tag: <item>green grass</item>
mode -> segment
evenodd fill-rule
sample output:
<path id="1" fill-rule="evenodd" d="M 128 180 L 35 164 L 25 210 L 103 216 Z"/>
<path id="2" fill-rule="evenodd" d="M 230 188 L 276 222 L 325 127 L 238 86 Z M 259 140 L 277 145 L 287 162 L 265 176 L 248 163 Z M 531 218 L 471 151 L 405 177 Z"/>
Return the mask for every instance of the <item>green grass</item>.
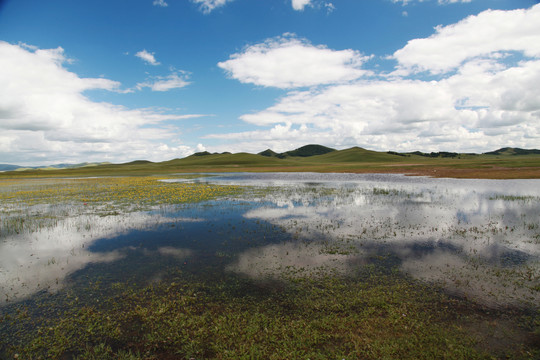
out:
<path id="1" fill-rule="evenodd" d="M 95 302 L 101 293 L 111 293 L 111 286 L 97 283 L 89 290 L 93 297 L 66 297 L 65 305 L 52 304 L 53 299 L 44 299 L 41 305 L 46 312 L 49 307 L 66 309 L 33 324 L 26 310 L 21 310 L 18 315 L 4 316 L 3 322 L 11 322 L 18 330 L 16 338 L 4 337 L 5 354 L 11 359 L 17 353 L 21 358 L 44 359 L 76 358 L 84 359 L 303 359 L 491 359 L 490 353 L 460 327 L 463 319 L 456 317 L 454 310 L 463 305 L 433 289 L 379 271 L 369 266 L 359 280 L 326 277 L 321 279 L 300 279 L 275 283 L 255 282 L 231 275 L 209 280 L 170 269 L 167 281 L 141 288 L 116 284 L 114 296 L 109 301 Z M 516 358 L 527 358 L 526 351 L 518 346 L 511 354 Z"/>

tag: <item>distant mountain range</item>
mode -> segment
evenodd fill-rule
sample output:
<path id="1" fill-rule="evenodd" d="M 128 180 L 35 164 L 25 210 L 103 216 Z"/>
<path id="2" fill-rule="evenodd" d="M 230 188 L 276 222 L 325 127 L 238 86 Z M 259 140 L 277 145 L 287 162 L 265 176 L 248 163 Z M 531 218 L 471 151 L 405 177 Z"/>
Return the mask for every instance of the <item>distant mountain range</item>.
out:
<path id="1" fill-rule="evenodd" d="M 106 162 L 98 163 L 93 163 L 83 162 L 85 163 L 73 164 L 58 164 L 43 166 L 24 166 L 8 164 L 0 164 L 0 171 L 14 171 L 33 170 L 37 169 L 48 170 L 48 169 L 52 170 L 63 169 L 74 168 L 87 167 L 101 165 L 110 163 Z"/>
<path id="2" fill-rule="evenodd" d="M 465 154 L 453 152 L 436 152 L 426 153 L 418 151 L 413 152 L 401 153 L 391 151 L 385 152 L 388 154 L 400 156 L 418 155 L 419 156 L 435 158 L 439 157 L 444 158 L 453 157 L 457 157 L 461 155 L 501 155 L 505 156 L 520 155 L 527 155 L 540 154 L 540 150 L 532 149 L 525 149 L 505 147 L 495 151 L 487 152 L 482 154 L 468 153 Z M 320 145 L 310 144 L 291 151 L 280 153 L 274 152 L 270 148 L 257 154 L 259 155 L 281 159 L 284 159 L 292 157 L 307 157 L 327 154 L 338 150 Z M 193 156 L 199 156 L 232 154 L 229 152 L 219 153 L 199 152 L 192 155 Z M 359 149 L 366 150 L 358 147 L 354 147 L 351 149 Z"/>
<path id="3" fill-rule="evenodd" d="M 392 151 L 384 152 L 371 151 L 358 147 L 342 150 L 338 150 L 321 145 L 311 144 L 293 150 L 281 153 L 268 149 L 257 154 L 241 153 L 233 154 L 229 152 L 218 153 L 198 152 L 181 159 L 175 159 L 158 163 L 145 160 L 138 160 L 122 164 L 98 163 L 60 164 L 38 167 L 26 167 L 9 164 L 0 164 L 0 171 L 47 170 L 71 169 L 89 167 L 107 168 L 111 166 L 145 167 L 159 165 L 163 166 L 190 165 L 199 165 L 208 166 L 234 164 L 240 165 L 245 164 L 261 164 L 278 166 L 283 160 L 304 159 L 310 163 L 314 161 L 324 161 L 336 163 L 365 162 L 394 162 L 404 158 L 417 156 L 433 158 L 453 158 L 465 156 L 501 156 L 505 157 L 529 155 L 540 155 L 540 150 L 534 149 L 525 149 L 505 147 L 497 150 L 480 154 L 469 153 L 439 152 L 424 153 L 419 151 L 404 153 L 400 153 Z M 313 156 L 313 161 L 309 159 Z"/>

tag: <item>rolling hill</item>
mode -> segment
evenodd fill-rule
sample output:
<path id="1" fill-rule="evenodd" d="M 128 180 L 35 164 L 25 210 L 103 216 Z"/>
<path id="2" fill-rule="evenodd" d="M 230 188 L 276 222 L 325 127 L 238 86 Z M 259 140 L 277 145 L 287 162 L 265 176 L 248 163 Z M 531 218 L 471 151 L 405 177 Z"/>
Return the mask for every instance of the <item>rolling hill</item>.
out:
<path id="1" fill-rule="evenodd" d="M 540 178 L 540 150 L 528 150 L 516 148 L 504 148 L 484 154 L 463 154 L 448 152 L 427 153 L 415 152 L 411 153 L 383 152 L 373 151 L 358 147 L 340 150 L 313 144 L 282 153 L 277 153 L 270 149 L 257 154 L 245 153 L 219 153 L 199 152 L 186 157 L 160 162 L 153 162 L 145 160 L 138 160 L 120 164 L 106 164 L 85 163 L 63 169 L 54 167 L 17 171 L 10 170 L 1 173 L 2 177 L 67 176 L 153 175 L 158 174 L 259 171 L 298 172 L 306 171 L 317 172 L 376 172 L 385 173 L 390 172 L 434 176 L 459 177 L 522 178 Z"/>
<path id="2" fill-rule="evenodd" d="M 392 162 L 403 161 L 403 157 L 399 155 L 367 150 L 359 147 L 355 147 L 343 150 L 337 150 L 321 155 L 312 156 L 305 161 L 312 162 L 341 163 L 364 163 L 387 162 Z"/>
<path id="3" fill-rule="evenodd" d="M 536 155 L 540 154 L 540 150 L 532 149 L 525 149 L 517 148 L 506 147 L 490 152 L 483 153 L 486 155 L 501 155 L 506 156 L 525 155 Z"/>
<path id="4" fill-rule="evenodd" d="M 266 150 L 258 154 L 259 155 L 270 157 L 276 157 L 282 159 L 290 157 L 308 157 L 326 154 L 337 150 L 320 145 L 310 144 L 291 151 L 289 151 L 282 153 L 277 153 L 269 149 Z"/>

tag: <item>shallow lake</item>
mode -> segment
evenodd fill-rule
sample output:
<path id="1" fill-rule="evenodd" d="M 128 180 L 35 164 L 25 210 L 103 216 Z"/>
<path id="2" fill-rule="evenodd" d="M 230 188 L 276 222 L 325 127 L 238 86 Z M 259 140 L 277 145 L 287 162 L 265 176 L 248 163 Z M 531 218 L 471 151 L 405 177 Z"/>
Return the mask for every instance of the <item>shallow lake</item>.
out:
<path id="1" fill-rule="evenodd" d="M 372 174 L 267 173 L 257 174 L 220 174 L 191 181 L 271 187 L 271 191 L 259 199 L 252 199 L 252 206 L 241 214 L 242 219 L 262 221 L 285 230 L 291 238 L 281 242 L 248 249 L 239 253 L 227 269 L 254 277 L 279 276 L 282 271 L 298 268 L 308 271 L 321 270 L 343 273 L 353 272 L 355 267 L 378 255 L 383 255 L 404 272 L 418 279 L 441 284 L 449 291 L 492 306 L 537 306 L 540 302 L 539 282 L 540 268 L 540 180 L 463 180 Z"/>
<path id="2" fill-rule="evenodd" d="M 52 216 L 61 212 L 68 215 L 57 219 L 54 224 L 33 231 L 3 236 L 0 243 L 0 293 L 3 311 L 9 313 L 18 303 L 30 306 L 44 296 L 62 296 L 97 281 L 113 284 L 130 283 L 143 285 L 167 280 L 168 269 L 179 268 L 194 276 L 220 281 L 225 276 L 235 276 L 254 281 L 288 281 L 305 277 L 354 277 L 361 268 L 377 263 L 398 274 L 439 287 L 449 294 L 494 309 L 507 308 L 536 309 L 540 303 L 540 180 L 465 180 L 369 174 L 267 173 L 232 173 L 185 179 L 167 179 L 162 181 L 172 186 L 177 182 L 195 182 L 247 186 L 248 190 L 232 197 L 190 204 L 158 206 L 149 211 L 101 214 L 75 212 L 69 217 L 69 209 L 47 205 L 37 205 L 26 210 L 42 216 Z M 96 301 L 106 301 L 107 293 L 100 293 Z"/>

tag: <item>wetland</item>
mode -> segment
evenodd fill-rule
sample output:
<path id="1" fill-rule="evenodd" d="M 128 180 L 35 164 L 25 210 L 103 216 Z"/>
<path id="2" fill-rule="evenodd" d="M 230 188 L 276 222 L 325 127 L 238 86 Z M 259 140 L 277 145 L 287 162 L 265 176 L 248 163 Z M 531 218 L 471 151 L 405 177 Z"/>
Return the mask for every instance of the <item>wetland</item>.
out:
<path id="1" fill-rule="evenodd" d="M 0 354 L 1 358 L 51 359 L 287 359 L 504 358 L 531 359 L 540 357 L 540 180 L 502 180 L 438 179 L 390 174 L 231 173 L 125 177 L 10 179 L 0 180 Z"/>

